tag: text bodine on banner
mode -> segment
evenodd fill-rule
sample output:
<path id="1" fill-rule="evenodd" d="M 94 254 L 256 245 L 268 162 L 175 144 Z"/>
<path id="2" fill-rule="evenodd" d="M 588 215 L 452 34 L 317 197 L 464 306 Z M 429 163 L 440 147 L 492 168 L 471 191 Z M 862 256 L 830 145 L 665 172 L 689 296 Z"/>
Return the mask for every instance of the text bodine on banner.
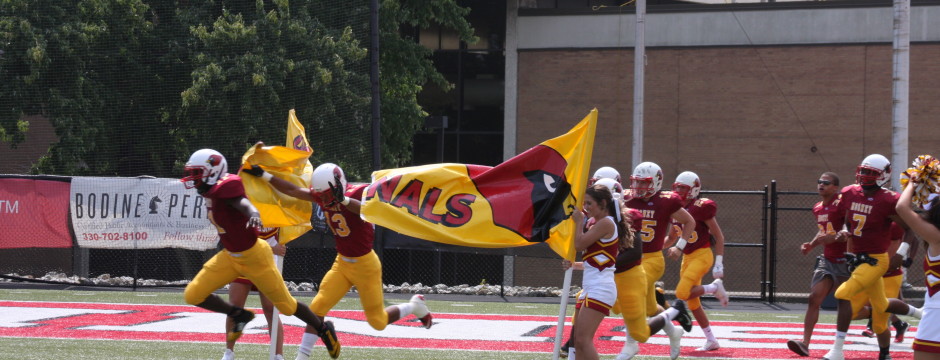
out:
<path id="1" fill-rule="evenodd" d="M 13 248 L 67 248 L 72 246 L 71 237 L 68 230 L 68 202 L 69 182 L 12 178 L 0 178 L 0 248 L 6 249 Z"/>
<path id="2" fill-rule="evenodd" d="M 207 218 L 206 200 L 194 191 L 186 189 L 178 179 L 73 177 L 70 198 L 72 226 L 79 246 L 89 248 L 130 249 L 167 248 L 171 247 L 195 250 L 205 250 L 215 248 L 218 242 L 217 231 Z"/>

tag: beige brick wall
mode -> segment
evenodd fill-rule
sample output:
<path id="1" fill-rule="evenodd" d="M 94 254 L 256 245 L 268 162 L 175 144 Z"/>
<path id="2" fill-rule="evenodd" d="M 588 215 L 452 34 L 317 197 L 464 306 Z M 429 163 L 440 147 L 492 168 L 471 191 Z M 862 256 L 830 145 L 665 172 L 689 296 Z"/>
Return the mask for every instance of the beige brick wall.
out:
<path id="1" fill-rule="evenodd" d="M 815 176 L 830 169 L 849 180 L 857 163 L 867 154 L 876 152 L 891 156 L 891 49 L 889 45 L 849 45 L 845 46 L 730 47 L 665 49 L 647 49 L 644 158 L 662 165 L 669 184 L 680 171 L 690 170 L 699 173 L 706 189 L 756 190 L 776 178 L 781 189 L 813 191 Z M 592 108 L 598 107 L 600 118 L 592 169 L 610 164 L 626 175 L 631 171 L 633 60 L 632 49 L 618 50 L 523 51 L 519 56 L 517 153 L 566 131 Z M 939 44 L 914 44 L 911 53 L 910 148 L 912 156 L 924 153 L 937 153 L 936 139 L 940 133 L 935 116 L 940 113 L 940 73 Z"/>

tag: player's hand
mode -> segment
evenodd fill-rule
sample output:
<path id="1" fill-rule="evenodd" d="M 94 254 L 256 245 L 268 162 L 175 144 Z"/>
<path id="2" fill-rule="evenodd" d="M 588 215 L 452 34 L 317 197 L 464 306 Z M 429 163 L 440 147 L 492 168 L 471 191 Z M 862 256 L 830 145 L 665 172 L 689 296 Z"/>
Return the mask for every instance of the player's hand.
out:
<path id="1" fill-rule="evenodd" d="M 718 279 L 723 278 L 723 261 L 719 260 L 715 262 L 712 272 L 713 278 L 714 278 Z"/>
<path id="2" fill-rule="evenodd" d="M 682 250 L 681 250 L 677 247 L 673 246 L 668 249 L 667 252 L 668 257 L 673 260 L 678 260 L 682 254 Z"/>
<path id="3" fill-rule="evenodd" d="M 903 260 L 901 266 L 905 268 L 910 268 L 913 262 L 913 258 L 911 257 L 906 258 L 908 259 Z"/>
<path id="4" fill-rule="evenodd" d="M 848 240 L 851 235 L 849 231 L 845 230 L 842 230 L 837 233 L 836 240 L 842 242 L 844 242 Z"/>
<path id="5" fill-rule="evenodd" d="M 243 172 L 251 175 L 257 177 L 262 177 L 265 173 L 265 172 L 260 166 L 256 165 L 252 165 L 248 168 L 243 168 Z"/>
<path id="6" fill-rule="evenodd" d="M 272 246 L 272 251 L 275 255 L 282 256 L 286 256 L 287 247 L 281 244 L 278 244 L 273 247 Z"/>
<path id="7" fill-rule="evenodd" d="M 256 212 L 253 212 L 249 217 L 248 222 L 247 220 L 246 228 L 251 228 L 260 229 L 262 226 L 262 220 L 261 222 L 260 214 Z"/>
<path id="8" fill-rule="evenodd" d="M 803 242 L 800 247 L 800 251 L 803 255 L 807 255 L 808 253 L 812 248 L 811 244 L 808 242 Z"/>
<path id="9" fill-rule="evenodd" d="M 328 182 L 331 191 L 335 202 L 345 205 L 347 203 L 344 191 L 341 187 L 341 180 L 339 175 L 337 174 L 334 179 L 334 182 Z"/>

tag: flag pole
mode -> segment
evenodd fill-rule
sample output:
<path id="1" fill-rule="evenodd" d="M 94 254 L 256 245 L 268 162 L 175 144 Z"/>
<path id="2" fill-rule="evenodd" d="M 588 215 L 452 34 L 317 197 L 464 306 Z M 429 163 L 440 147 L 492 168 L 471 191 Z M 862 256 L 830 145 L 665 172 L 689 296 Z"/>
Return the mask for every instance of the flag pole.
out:
<path id="1" fill-rule="evenodd" d="M 269 359 L 274 360 L 276 359 L 276 355 L 278 332 L 280 320 L 279 317 L 279 312 L 276 306 L 272 306 L 272 314 L 270 326 L 270 336 Z M 282 273 L 283 265 L 283 257 L 278 255 L 274 255 L 274 259 L 279 273 Z"/>
<path id="2" fill-rule="evenodd" d="M 553 360 L 558 360 L 560 355 L 561 342 L 563 337 L 565 320 L 566 318 L 566 309 L 570 295 L 570 288 L 573 270 L 573 265 L 565 271 L 559 314 L 555 337 L 553 355 Z"/>

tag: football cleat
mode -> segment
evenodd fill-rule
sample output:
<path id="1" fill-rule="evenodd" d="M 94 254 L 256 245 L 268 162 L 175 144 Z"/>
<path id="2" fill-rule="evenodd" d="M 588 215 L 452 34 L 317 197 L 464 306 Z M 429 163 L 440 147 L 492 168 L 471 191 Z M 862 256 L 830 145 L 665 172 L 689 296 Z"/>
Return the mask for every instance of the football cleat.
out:
<path id="1" fill-rule="evenodd" d="M 675 319 L 682 327 L 686 332 L 691 332 L 693 324 L 692 319 L 690 315 L 686 306 L 685 302 L 681 300 L 677 300 L 673 305 L 674 309 L 678 310 L 678 314 L 676 315 Z"/>
<path id="2" fill-rule="evenodd" d="M 869 328 L 867 328 L 861 332 L 861 335 L 870 338 L 875 338 L 876 336 L 876 334 Z"/>
<path id="3" fill-rule="evenodd" d="M 560 351 L 559 356 L 562 358 L 567 358 L 568 356 L 569 349 L 571 346 L 572 339 L 571 341 L 570 337 L 569 340 L 563 344 L 560 348 Z"/>
<path id="4" fill-rule="evenodd" d="M 655 296 L 657 304 L 661 306 L 664 309 L 668 309 L 670 306 L 666 300 L 664 290 L 664 286 L 662 282 L 656 282 L 655 287 Z"/>
<path id="5" fill-rule="evenodd" d="M 221 360 L 234 360 L 235 358 L 235 356 L 233 350 L 229 349 L 226 349 Z"/>
<path id="6" fill-rule="evenodd" d="M 235 341 L 240 338 L 245 327 L 248 323 L 254 319 L 255 315 L 253 312 L 247 309 L 242 309 L 236 316 L 231 316 L 233 321 L 233 325 L 231 331 L 227 333 L 227 341 Z"/>
<path id="7" fill-rule="evenodd" d="M 669 338 L 670 348 L 670 359 L 673 360 L 677 359 L 679 357 L 681 350 L 681 339 L 684 333 L 683 329 L 675 327 L 673 327 L 671 332 L 668 332 L 667 334 Z"/>
<path id="8" fill-rule="evenodd" d="M 801 341 L 795 340 L 789 340 L 787 343 L 788 348 L 793 352 L 801 356 L 809 356 L 809 350 L 807 345 Z"/>
<path id="9" fill-rule="evenodd" d="M 715 279 L 712 284 L 716 285 L 716 290 L 714 295 L 720 302 L 723 307 L 728 307 L 729 299 L 727 293 L 723 284 L 723 279 Z"/>
<path id="10" fill-rule="evenodd" d="M 901 322 L 900 326 L 895 327 L 896 333 L 895 339 L 895 343 L 901 343 L 904 341 L 904 337 L 905 333 L 908 329 L 910 326 L 910 324 L 906 322 Z"/>
<path id="11" fill-rule="evenodd" d="M 879 352 L 879 355 L 878 360 L 892 360 L 892 358 L 889 351 L 885 351 L 883 350 Z"/>
<path id="12" fill-rule="evenodd" d="M 425 328 L 430 329 L 433 324 L 433 317 L 426 305 L 423 295 L 415 294 L 410 300 L 413 306 L 413 310 L 412 312 L 421 322 Z"/>
<path id="13" fill-rule="evenodd" d="M 626 341 L 620 352 L 616 357 L 615 360 L 628 360 L 633 358 L 639 351 L 638 341 L 634 340 L 628 336 Z"/>
<path id="14" fill-rule="evenodd" d="M 707 340 L 705 344 L 701 347 L 695 350 L 698 351 L 711 351 L 718 350 L 720 347 L 719 343 L 716 341 Z"/>
<path id="15" fill-rule="evenodd" d="M 341 346 L 338 340 L 334 326 L 332 321 L 324 321 L 321 330 L 317 332 L 321 340 L 322 340 L 331 358 L 335 359 L 339 357 L 341 348 Z M 300 354 L 298 351 L 298 355 Z"/>
<path id="16" fill-rule="evenodd" d="M 844 360 L 844 356 L 842 350 L 833 348 L 823 357 L 823 360 Z"/>

